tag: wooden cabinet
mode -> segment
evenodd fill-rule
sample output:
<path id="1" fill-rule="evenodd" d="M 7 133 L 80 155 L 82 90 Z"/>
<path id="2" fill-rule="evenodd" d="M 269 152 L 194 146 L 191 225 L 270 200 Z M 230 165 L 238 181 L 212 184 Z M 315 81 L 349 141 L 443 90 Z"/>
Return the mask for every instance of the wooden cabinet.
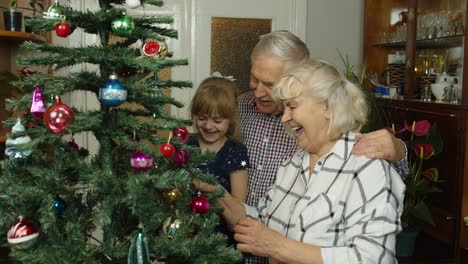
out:
<path id="1" fill-rule="evenodd" d="M 422 256 L 436 256 L 442 259 L 450 259 L 457 263 L 462 263 L 466 258 L 468 246 L 468 228 L 462 219 L 468 215 L 468 69 L 468 55 L 466 22 L 467 15 L 466 0 L 365 0 L 365 14 L 363 62 L 367 65 L 369 75 L 386 76 L 378 81 L 387 85 L 397 85 L 400 89 L 401 95 L 394 98 L 380 98 L 378 103 L 392 122 L 400 123 L 426 119 L 437 123 L 444 142 L 444 152 L 430 160 L 439 170 L 442 181 L 440 185 L 442 192 L 433 195 L 430 205 L 436 226 L 420 224 L 426 239 L 419 241 L 421 250 L 416 253 Z M 446 98 L 437 101 L 433 94 L 430 101 L 420 99 L 425 85 L 429 86 L 444 70 L 459 80 L 456 100 L 449 100 L 449 93 L 453 90 L 446 90 Z M 404 54 L 403 64 L 399 65 L 393 64 L 397 54 Z M 395 68 L 401 69 L 401 76 L 395 76 Z M 374 89 L 373 84 L 367 83 L 369 89 Z"/>
<path id="2" fill-rule="evenodd" d="M 43 42 L 47 41 L 50 42 L 51 37 L 50 33 L 39 34 L 35 34 L 23 32 L 11 31 L 4 30 L 3 19 L 2 15 L 0 22 L 0 69 L 0 73 L 9 72 L 18 76 L 20 68 L 16 63 L 16 56 L 22 52 L 19 47 L 24 41 L 38 41 Z M 3 74 L 0 77 L 0 103 L 0 121 L 4 120 L 11 115 L 5 109 L 5 104 L 4 99 L 9 96 L 5 89 L 6 84 L 5 83 L 9 81 Z M 29 0 L 17 0 L 17 10 L 23 13 L 23 20 L 25 16 L 32 16 L 33 14 Z M 36 10 L 35 16 L 41 16 L 43 11 L 42 7 L 46 10 L 50 4 L 50 0 L 41 0 L 36 2 L 41 3 L 41 7 L 35 4 Z M 3 143 L 6 139 L 6 130 L 0 125 L 0 148 L 1 152 L 0 157 L 3 153 Z M 3 7 L 2 11 L 8 7 L 9 0 L 0 0 L 0 7 Z M 24 27 L 24 21 L 23 23 L 23 29 Z"/>
<path id="3" fill-rule="evenodd" d="M 10 72 L 13 74 L 18 75 L 20 69 L 16 62 L 16 57 L 20 52 L 19 45 L 25 41 L 47 41 L 48 37 L 45 35 L 41 35 L 22 32 L 16 32 L 10 31 L 0 30 L 0 59 L 2 62 L 0 65 L 0 72 Z M 5 98 L 9 96 L 8 92 L 3 90 L 0 94 L 0 120 L 4 120 L 12 114 L 8 113 L 5 109 Z M 5 142 L 6 138 L 6 130 L 2 127 L 0 127 L 0 142 Z M 8 78 L 0 77 L 0 86 L 4 89 L 8 82 Z"/>

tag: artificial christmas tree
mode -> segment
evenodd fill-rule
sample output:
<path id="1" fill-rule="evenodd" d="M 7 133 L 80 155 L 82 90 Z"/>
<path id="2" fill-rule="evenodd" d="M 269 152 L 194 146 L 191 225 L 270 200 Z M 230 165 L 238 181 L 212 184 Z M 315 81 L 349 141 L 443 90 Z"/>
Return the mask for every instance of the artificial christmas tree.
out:
<path id="1" fill-rule="evenodd" d="M 1 162 L 0 189 L 0 227 L 6 234 L 1 238 L 4 245 L 10 240 L 11 257 L 20 263 L 150 263 L 155 262 L 204 263 L 234 263 L 240 259 L 240 254 L 232 248 L 226 247 L 224 235 L 214 231 L 219 222 L 220 209 L 213 200 L 223 195 L 221 189 L 205 197 L 190 184 L 193 177 L 214 184 L 214 178 L 199 171 L 196 166 L 211 159 L 212 155 L 202 154 L 198 148 L 185 145 L 188 134 L 186 128 L 192 121 L 173 117 L 165 110 L 164 105 L 182 106 L 179 102 L 162 91 L 175 87 L 191 87 L 188 81 L 159 80 L 157 73 L 164 68 L 188 64 L 185 59 L 170 59 L 166 39 L 178 37 L 176 31 L 160 25 L 173 22 L 170 17 L 130 17 L 124 8 L 141 5 L 162 6 L 162 2 L 157 0 L 135 1 L 99 0 L 100 10 L 79 11 L 55 2 L 48 8 L 44 18 L 34 18 L 29 22 L 36 32 L 54 31 L 56 25 L 63 22 L 71 26 L 70 34 L 80 28 L 82 32 L 99 35 L 99 45 L 76 47 L 55 46 L 48 43 L 26 43 L 21 46 L 35 56 L 17 57 L 20 65 L 48 67 L 48 73 L 34 73 L 15 83 L 25 94 L 7 101 L 7 108 L 22 118 L 3 121 L 4 127 L 22 126 L 26 129 L 17 129 L 8 134 L 10 141 L 27 136 L 32 139 L 12 146 L 14 153 L 27 153 L 28 155 L 10 155 Z M 100 109 L 96 111 L 80 111 L 62 102 L 60 98 L 75 90 L 94 94 L 100 99 Z M 73 134 L 85 132 L 93 134 L 99 146 L 99 154 L 91 156 L 73 140 Z M 76 71 L 58 77 L 54 72 L 86 63 L 97 65 L 97 71 Z M 44 98 L 54 98 L 55 103 L 43 102 Z M 138 48 L 137 42 L 148 44 Z"/>

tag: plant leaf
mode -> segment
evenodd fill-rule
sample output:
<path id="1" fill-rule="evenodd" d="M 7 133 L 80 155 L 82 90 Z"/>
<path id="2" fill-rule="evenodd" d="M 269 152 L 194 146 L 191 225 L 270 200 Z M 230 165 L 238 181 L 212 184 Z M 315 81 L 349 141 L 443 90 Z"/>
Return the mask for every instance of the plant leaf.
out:
<path id="1" fill-rule="evenodd" d="M 430 211 L 426 204 L 424 202 L 420 201 L 421 202 L 417 203 L 411 212 L 410 212 L 414 217 L 418 219 L 434 226 L 435 224 L 433 221 Z"/>

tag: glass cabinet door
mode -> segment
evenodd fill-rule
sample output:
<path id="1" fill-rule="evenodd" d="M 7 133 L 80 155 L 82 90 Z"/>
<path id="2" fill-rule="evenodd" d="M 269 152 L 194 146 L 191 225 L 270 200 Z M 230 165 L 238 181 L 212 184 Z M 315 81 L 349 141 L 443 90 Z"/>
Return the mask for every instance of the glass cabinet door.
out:
<path id="1" fill-rule="evenodd" d="M 415 33 L 416 43 L 415 63 L 414 67 L 416 83 L 415 92 L 416 97 L 424 101 L 440 103 L 457 104 L 461 104 L 463 92 L 462 86 L 463 76 L 463 63 L 465 23 L 466 4 L 466 0 L 444 0 L 438 1 L 418 0 L 417 4 L 416 31 Z"/>
<path id="2" fill-rule="evenodd" d="M 367 83 L 369 89 L 375 89 L 377 96 L 386 95 L 378 90 L 378 86 L 383 87 L 393 86 L 394 87 L 400 87 L 404 84 L 405 74 L 404 69 L 407 34 L 408 10 L 408 1 L 403 0 L 397 1 L 383 0 L 385 1 L 366 1 L 365 6 L 365 12 L 364 61 L 367 67 L 368 76 L 372 83 Z"/>

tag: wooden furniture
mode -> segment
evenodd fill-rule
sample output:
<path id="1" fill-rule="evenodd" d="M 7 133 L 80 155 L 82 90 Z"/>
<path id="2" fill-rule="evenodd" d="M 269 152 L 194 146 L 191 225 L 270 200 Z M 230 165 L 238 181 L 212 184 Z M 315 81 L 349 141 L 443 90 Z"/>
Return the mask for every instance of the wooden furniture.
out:
<path id="1" fill-rule="evenodd" d="M 16 65 L 16 57 L 20 52 L 19 45 L 25 41 L 48 41 L 48 36 L 28 33 L 22 32 L 16 32 L 10 31 L 0 30 L 0 58 L 2 62 L 0 65 L 0 72 L 10 72 L 18 76 L 20 68 Z M 3 92 L 0 95 L 0 120 L 5 120 L 12 113 L 8 113 L 5 109 L 5 104 L 4 100 L 8 95 Z M 6 138 L 6 130 L 2 127 L 0 127 L 0 143 L 5 142 Z M 7 79 L 2 79 L 0 76 L 0 85 L 6 85 Z"/>
<path id="2" fill-rule="evenodd" d="M 402 83 L 391 83 L 403 87 L 403 96 L 391 99 L 378 99 L 379 106 L 390 122 L 401 124 L 406 120 L 409 122 L 426 119 L 437 124 L 444 140 L 444 151 L 438 156 L 431 158 L 430 162 L 439 169 L 440 177 L 443 181 L 440 185 L 442 192 L 433 195 L 430 206 L 436 226 L 420 224 L 424 239 L 418 239 L 416 246 L 416 258 L 426 263 L 466 263 L 468 244 L 468 228 L 462 219 L 468 215 L 468 72 L 463 65 L 468 65 L 468 47 L 463 44 L 467 42 L 466 19 L 468 15 L 465 0 L 383 0 L 379 1 L 365 0 L 364 57 L 363 61 L 368 67 L 368 73 L 380 75 L 388 70 L 388 54 L 405 53 L 404 70 Z M 437 67 L 422 69 L 419 59 L 428 54 L 439 60 L 446 58 L 446 63 L 438 63 L 445 69 L 457 73 L 462 81 L 462 94 L 458 102 L 438 102 L 434 100 L 427 102 L 420 100 L 423 78 L 434 72 Z M 433 24 L 436 28 L 443 16 L 452 16 L 453 26 L 442 27 L 439 34 L 431 29 Z M 423 25 L 431 25 L 430 31 L 422 31 Z M 425 60 L 422 66 L 428 66 L 429 61 Z M 375 89 L 369 82 L 368 89 Z M 403 259 L 405 263 L 412 263 L 407 259 Z M 458 31 L 452 27 L 458 25 Z"/>

